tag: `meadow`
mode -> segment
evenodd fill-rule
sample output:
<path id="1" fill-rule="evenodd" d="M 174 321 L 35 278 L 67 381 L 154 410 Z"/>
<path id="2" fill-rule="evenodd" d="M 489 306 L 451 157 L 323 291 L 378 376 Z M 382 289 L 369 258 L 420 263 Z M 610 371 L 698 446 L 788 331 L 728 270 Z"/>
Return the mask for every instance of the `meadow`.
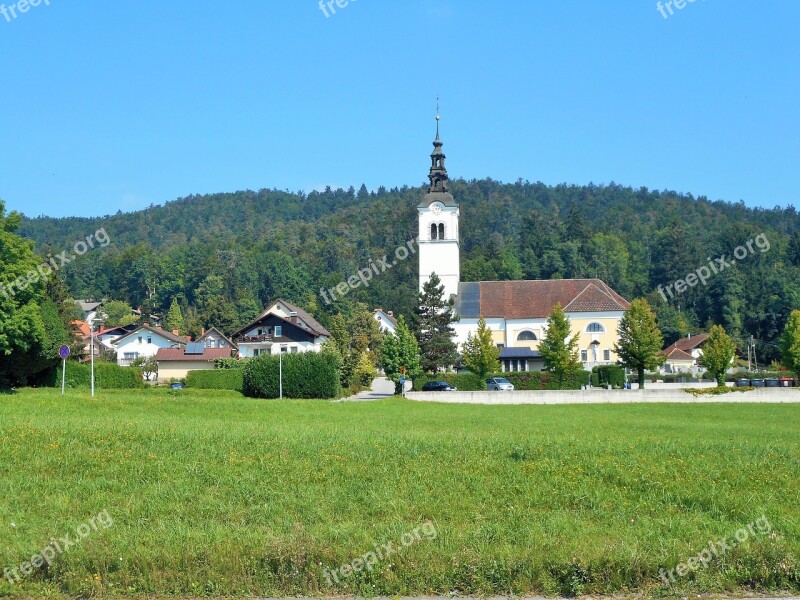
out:
<path id="1" fill-rule="evenodd" d="M 114 523 L 96 529 L 18 582 L 0 578 L 0 597 L 104 596 L 210 596 L 469 593 L 478 594 L 542 593 L 552 595 L 639 593 L 654 597 L 706 592 L 800 591 L 800 405 L 671 404 L 586 406 L 457 406 L 392 399 L 365 403 L 253 400 L 232 392 L 180 390 L 100 391 L 94 400 L 85 391 L 25 390 L 0 396 L 0 570 L 18 567 L 52 541 L 75 533 L 103 510 Z M 665 583 L 658 570 L 669 572 L 723 538 L 732 544 L 696 569 Z M 750 524 L 746 542 L 735 542 L 735 535 Z M 752 527 L 760 519 L 769 529 Z"/>

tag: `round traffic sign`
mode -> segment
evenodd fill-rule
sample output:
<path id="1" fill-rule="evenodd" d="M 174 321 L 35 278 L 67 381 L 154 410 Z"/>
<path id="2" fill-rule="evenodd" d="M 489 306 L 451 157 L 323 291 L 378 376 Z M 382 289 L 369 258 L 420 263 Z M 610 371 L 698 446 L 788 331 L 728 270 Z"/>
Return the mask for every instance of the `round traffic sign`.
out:
<path id="1" fill-rule="evenodd" d="M 59 354 L 62 359 L 67 359 L 70 354 L 70 350 L 69 346 L 65 345 L 61 345 L 59 349 Z"/>

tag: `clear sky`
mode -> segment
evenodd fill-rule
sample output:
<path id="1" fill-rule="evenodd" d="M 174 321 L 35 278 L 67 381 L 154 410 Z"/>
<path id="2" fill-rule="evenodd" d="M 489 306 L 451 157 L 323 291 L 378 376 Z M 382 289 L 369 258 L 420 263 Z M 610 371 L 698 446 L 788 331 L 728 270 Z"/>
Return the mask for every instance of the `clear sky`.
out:
<path id="1" fill-rule="evenodd" d="M 800 198 L 800 1 L 698 0 L 660 11 L 653 0 L 352 0 L 326 17 L 317 0 L 159 1 L 47 0 L 21 14 L 14 3 L 2 0 L 8 15 L 0 14 L 0 91 L 0 199 L 26 215 L 87 216 L 134 210 L 191 194 L 269 188 L 308 191 L 325 187 L 419 185 L 426 179 L 434 129 L 435 97 L 441 95 L 442 133 L 451 177 L 574 183 L 610 183 L 674 190 L 758 206 L 797 205 Z"/>

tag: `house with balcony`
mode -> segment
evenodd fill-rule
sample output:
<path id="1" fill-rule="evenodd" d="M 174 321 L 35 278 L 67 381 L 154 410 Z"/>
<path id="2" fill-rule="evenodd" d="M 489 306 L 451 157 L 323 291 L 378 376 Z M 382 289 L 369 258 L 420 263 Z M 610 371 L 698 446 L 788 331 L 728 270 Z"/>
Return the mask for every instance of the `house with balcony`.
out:
<path id="1" fill-rule="evenodd" d="M 252 322 L 233 334 L 233 340 L 238 346 L 240 358 L 254 357 L 264 354 L 277 354 L 281 352 L 296 353 L 312 351 L 319 352 L 323 344 L 331 335 L 329 331 L 306 312 L 300 308 L 279 298 L 272 303 Z"/>
<path id="2" fill-rule="evenodd" d="M 129 366 L 138 358 L 155 356 L 160 348 L 184 348 L 187 344 L 187 339 L 148 324 L 144 324 L 117 338 L 112 343 L 117 355 L 117 363 L 121 366 Z"/>

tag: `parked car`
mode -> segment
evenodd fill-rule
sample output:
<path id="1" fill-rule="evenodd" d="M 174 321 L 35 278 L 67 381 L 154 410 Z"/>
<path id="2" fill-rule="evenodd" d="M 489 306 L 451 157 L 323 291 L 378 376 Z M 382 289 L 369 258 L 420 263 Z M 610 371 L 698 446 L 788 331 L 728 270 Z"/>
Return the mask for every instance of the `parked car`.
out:
<path id="1" fill-rule="evenodd" d="M 453 387 L 448 383 L 444 381 L 429 381 L 422 386 L 422 391 L 457 391 L 457 388 Z"/>
<path id="2" fill-rule="evenodd" d="M 487 391 L 514 391 L 514 385 L 509 381 L 506 378 L 498 377 L 486 379 Z"/>
<path id="3" fill-rule="evenodd" d="M 186 385 L 182 382 L 174 382 L 170 384 L 170 389 L 174 390 L 181 389 L 185 389 Z"/>

